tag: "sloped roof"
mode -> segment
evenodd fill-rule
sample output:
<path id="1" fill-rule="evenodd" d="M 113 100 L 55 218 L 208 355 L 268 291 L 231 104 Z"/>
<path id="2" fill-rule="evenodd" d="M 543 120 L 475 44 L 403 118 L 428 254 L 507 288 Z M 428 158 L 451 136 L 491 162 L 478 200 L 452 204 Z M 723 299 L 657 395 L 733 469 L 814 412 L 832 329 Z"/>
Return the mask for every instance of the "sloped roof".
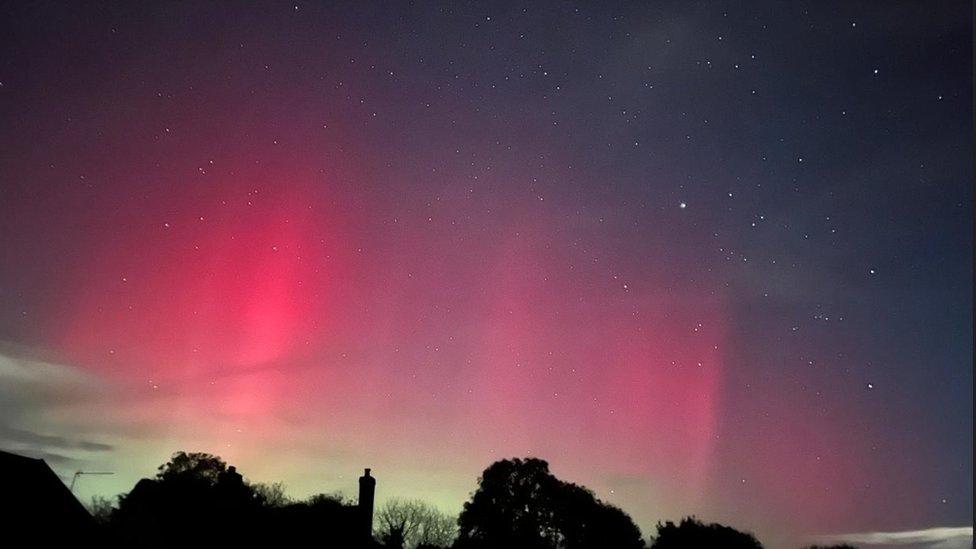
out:
<path id="1" fill-rule="evenodd" d="M 0 486 L 4 496 L 0 499 L 0 515 L 6 520 L 5 534 L 17 533 L 32 535 L 36 539 L 50 539 L 54 537 L 83 536 L 92 530 L 95 523 L 86 508 L 79 502 L 45 461 L 0 450 Z"/>

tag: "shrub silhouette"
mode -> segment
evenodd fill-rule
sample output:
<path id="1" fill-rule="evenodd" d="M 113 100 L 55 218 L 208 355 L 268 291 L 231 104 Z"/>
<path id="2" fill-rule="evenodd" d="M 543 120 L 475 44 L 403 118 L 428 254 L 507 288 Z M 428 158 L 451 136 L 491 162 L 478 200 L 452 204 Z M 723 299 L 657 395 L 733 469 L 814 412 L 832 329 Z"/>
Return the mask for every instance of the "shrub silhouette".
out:
<path id="1" fill-rule="evenodd" d="M 657 524 L 657 536 L 652 540 L 651 549 L 684 549 L 688 548 L 715 549 L 762 549 L 762 545 L 752 534 L 740 532 L 730 527 L 715 523 L 705 524 L 692 517 L 686 517 L 677 525 L 670 521 Z"/>
<path id="2" fill-rule="evenodd" d="M 483 472 L 478 488 L 464 508 L 458 520 L 459 534 L 455 548 L 476 549 L 514 548 L 525 549 L 586 549 L 593 548 L 620 549 L 640 548 L 644 546 L 640 531 L 627 514 L 617 508 L 600 501 L 586 488 L 559 480 L 551 474 L 546 461 L 534 458 L 516 459 L 497 461 Z"/>

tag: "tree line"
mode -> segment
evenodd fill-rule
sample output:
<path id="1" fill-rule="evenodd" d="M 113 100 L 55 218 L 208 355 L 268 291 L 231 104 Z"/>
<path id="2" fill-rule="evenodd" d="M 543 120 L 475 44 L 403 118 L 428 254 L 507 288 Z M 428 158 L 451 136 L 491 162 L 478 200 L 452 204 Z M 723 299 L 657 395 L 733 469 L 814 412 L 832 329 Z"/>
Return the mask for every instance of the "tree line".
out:
<path id="1" fill-rule="evenodd" d="M 361 511 L 356 504 L 340 494 L 319 494 L 299 501 L 288 497 L 281 483 L 251 483 L 216 455 L 178 452 L 158 469 L 154 478 L 140 480 L 132 490 L 114 499 L 94 498 L 91 506 L 107 546 L 159 548 L 176 546 L 257 547 L 311 546 L 374 549 L 656 549 L 700 548 L 759 549 L 763 547 L 754 535 L 720 524 L 703 522 L 693 517 L 657 523 L 656 533 L 647 540 L 627 512 L 597 498 L 589 488 L 555 478 L 545 460 L 534 458 L 500 460 L 487 467 L 478 480 L 478 486 L 456 518 L 419 499 L 391 499 L 375 511 L 372 536 L 357 527 Z M 836 546 L 832 549 L 852 549 L 848 546 Z"/>

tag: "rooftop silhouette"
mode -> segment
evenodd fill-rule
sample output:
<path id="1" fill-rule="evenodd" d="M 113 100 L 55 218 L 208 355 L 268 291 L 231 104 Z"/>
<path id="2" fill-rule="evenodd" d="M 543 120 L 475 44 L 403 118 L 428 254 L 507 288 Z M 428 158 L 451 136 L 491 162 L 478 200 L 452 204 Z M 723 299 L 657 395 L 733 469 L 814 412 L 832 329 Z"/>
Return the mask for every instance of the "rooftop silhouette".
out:
<path id="1" fill-rule="evenodd" d="M 77 500 L 64 483 L 45 461 L 7 452 L 0 450 L 0 483 L 4 496 L 0 499 L 0 518 L 2 518 L 4 535 L 20 539 L 31 539 L 40 546 L 54 546 L 59 544 L 91 541 L 96 535 L 96 524 L 88 510 Z"/>

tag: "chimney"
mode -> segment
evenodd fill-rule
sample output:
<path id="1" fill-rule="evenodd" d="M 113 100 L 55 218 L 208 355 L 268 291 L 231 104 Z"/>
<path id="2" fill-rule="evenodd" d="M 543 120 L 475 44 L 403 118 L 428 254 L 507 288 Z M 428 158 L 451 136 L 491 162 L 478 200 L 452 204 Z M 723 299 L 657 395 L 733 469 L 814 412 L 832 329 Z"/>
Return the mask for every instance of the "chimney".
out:
<path id="1" fill-rule="evenodd" d="M 372 538 L 372 533 L 374 505 L 374 498 L 376 479 L 370 475 L 371 468 L 366 468 L 363 476 L 359 478 L 359 496 L 358 505 L 364 538 Z"/>

